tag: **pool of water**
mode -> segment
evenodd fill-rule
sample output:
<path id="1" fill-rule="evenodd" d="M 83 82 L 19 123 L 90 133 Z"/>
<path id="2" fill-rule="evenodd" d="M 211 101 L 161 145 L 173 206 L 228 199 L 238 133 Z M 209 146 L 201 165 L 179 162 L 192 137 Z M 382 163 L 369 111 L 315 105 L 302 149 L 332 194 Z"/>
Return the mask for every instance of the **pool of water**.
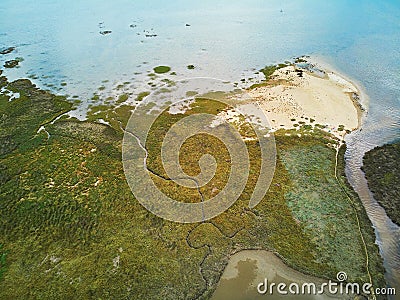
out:
<path id="1" fill-rule="evenodd" d="M 323 300 L 346 299 L 351 299 L 350 295 L 337 295 L 329 294 L 329 289 L 324 289 L 325 292 L 317 295 L 309 294 L 300 294 L 302 293 L 293 294 L 289 291 L 296 291 L 296 289 L 289 290 L 289 286 L 293 284 L 298 285 L 301 292 L 304 283 L 315 283 L 317 292 L 321 290 L 321 285 L 329 281 L 301 273 L 289 267 L 279 258 L 274 253 L 263 250 L 245 250 L 237 253 L 232 256 L 222 276 L 218 287 L 211 299 L 214 300 L 222 300 L 226 299 L 237 300 L 250 300 L 267 299 L 271 300 L 288 299 L 311 300 L 315 299 Z M 271 283 L 279 284 L 283 283 L 287 286 L 284 289 L 288 294 L 283 294 L 277 291 L 276 287 L 272 286 Z M 258 285 L 263 283 L 260 288 L 261 294 L 258 290 Z"/>

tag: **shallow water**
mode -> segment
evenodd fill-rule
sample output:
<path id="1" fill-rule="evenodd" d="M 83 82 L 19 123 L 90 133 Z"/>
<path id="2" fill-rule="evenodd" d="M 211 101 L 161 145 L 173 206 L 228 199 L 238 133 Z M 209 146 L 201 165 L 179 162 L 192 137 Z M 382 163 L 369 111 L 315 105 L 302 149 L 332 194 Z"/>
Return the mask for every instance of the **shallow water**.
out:
<path id="1" fill-rule="evenodd" d="M 392 224 L 370 195 L 360 168 L 362 155 L 371 148 L 400 138 L 400 46 L 400 1 L 324 1 L 310 0 L 290 1 L 284 0 L 264 1 L 256 0 L 236 2 L 226 1 L 160 1 L 99 1 L 1 0 L 0 5 L 0 47 L 17 46 L 16 52 L 0 56 L 0 63 L 19 56 L 25 59 L 19 68 L 7 69 L 5 73 L 10 79 L 31 76 L 38 85 L 63 94 L 78 95 L 84 106 L 102 84 L 111 95 L 119 83 L 129 81 L 128 89 L 134 93 L 140 93 L 147 85 L 147 72 L 157 65 L 169 65 L 177 74 L 177 79 L 200 76 L 216 77 L 225 80 L 239 81 L 243 77 L 254 76 L 253 72 L 267 64 L 282 62 L 295 56 L 308 54 L 320 57 L 362 85 L 369 97 L 368 114 L 364 121 L 361 131 L 348 136 L 347 173 L 351 182 L 360 194 L 375 228 L 387 272 L 386 279 L 390 285 L 400 287 L 400 269 L 399 228 Z M 102 35 L 98 32 L 111 29 L 112 34 Z M 185 67 L 190 64 L 196 65 L 193 71 Z M 77 113 L 84 118 L 83 110 Z M 145 34 L 158 36 L 146 38 Z"/>
<path id="2" fill-rule="evenodd" d="M 271 283 L 284 283 L 287 287 L 294 282 L 301 287 L 303 283 L 314 283 L 317 287 L 318 292 L 322 283 L 328 283 L 326 280 L 303 274 L 285 265 L 281 259 L 276 256 L 271 252 L 263 250 L 244 250 L 233 255 L 224 271 L 218 287 L 211 299 L 214 300 L 222 300 L 227 299 L 236 300 L 250 300 L 267 299 L 271 300 L 286 299 L 317 299 L 324 300 L 343 299 L 343 296 L 328 294 L 326 289 L 326 293 L 317 295 L 291 295 L 289 289 L 284 289 L 289 293 L 285 295 L 281 294 L 275 289 L 271 287 Z M 262 288 L 266 290 L 265 294 L 257 293 L 257 286 L 261 283 L 265 283 L 265 278 L 269 284 L 269 288 L 265 289 L 265 284 Z"/>

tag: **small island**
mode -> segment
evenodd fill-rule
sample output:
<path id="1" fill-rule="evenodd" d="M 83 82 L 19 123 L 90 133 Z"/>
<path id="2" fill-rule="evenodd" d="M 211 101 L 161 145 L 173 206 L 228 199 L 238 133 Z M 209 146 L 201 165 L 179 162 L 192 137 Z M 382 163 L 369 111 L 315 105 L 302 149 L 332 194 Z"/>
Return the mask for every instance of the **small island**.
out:
<path id="1" fill-rule="evenodd" d="M 397 143 L 389 144 L 379 147 L 374 148 L 366 153 L 363 160 L 364 164 L 362 168 L 365 173 L 366 178 L 368 182 L 368 185 L 378 203 L 383 207 L 391 220 L 395 223 L 400 226 L 400 148 L 400 144 L 398 141 Z"/>

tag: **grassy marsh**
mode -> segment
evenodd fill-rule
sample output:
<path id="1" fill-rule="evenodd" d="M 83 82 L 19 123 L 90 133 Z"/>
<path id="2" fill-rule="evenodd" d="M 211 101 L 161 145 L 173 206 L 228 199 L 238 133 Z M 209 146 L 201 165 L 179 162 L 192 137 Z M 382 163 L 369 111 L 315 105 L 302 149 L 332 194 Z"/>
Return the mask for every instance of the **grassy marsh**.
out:
<path id="1" fill-rule="evenodd" d="M 27 80 L 19 80 L 9 84 L 5 78 L 0 78 L 1 86 L 21 94 L 21 98 L 8 102 L 8 96 L 2 93 L 0 99 L 0 113 L 4 116 L 2 120 L 0 163 L 0 259 L 1 281 L 0 298 L 49 299 L 53 298 L 184 299 L 208 299 L 214 290 L 231 254 L 241 249 L 266 249 L 276 251 L 288 265 L 307 273 L 326 278 L 334 278 L 337 271 L 344 267 L 352 281 L 365 281 L 365 257 L 359 250 L 359 244 L 349 206 L 342 195 L 343 191 L 333 180 L 334 151 L 330 145 L 335 141 L 325 132 L 301 138 L 285 136 L 285 131 L 277 132 L 276 137 L 278 156 L 275 176 L 267 193 L 258 206 L 250 210 L 248 203 L 260 169 L 260 150 L 256 140 L 246 142 L 250 157 L 250 175 L 245 189 L 235 204 L 222 214 L 209 221 L 196 224 L 178 224 L 158 218 L 142 207 L 134 198 L 125 180 L 121 159 L 122 126 L 127 123 L 132 106 L 95 106 L 90 109 L 88 121 L 82 122 L 63 118 L 53 124 L 49 122 L 71 108 L 71 104 L 62 97 L 38 90 Z M 197 160 L 202 154 L 213 153 L 219 163 L 215 178 L 201 190 L 207 198 L 224 185 L 229 164 L 226 151 L 217 140 L 207 136 L 201 136 L 186 141 L 179 157 L 187 173 L 198 174 Z M 160 163 L 160 142 L 170 126 L 186 115 L 165 112 L 153 124 L 146 146 L 149 152 L 148 167 L 160 174 L 167 176 Z M 356 204 L 368 245 L 374 281 L 384 286 L 381 262 L 370 223 L 356 195 L 347 187 L 349 193 Z M 227 108 L 219 103 L 202 98 L 194 102 L 185 114 L 204 113 L 216 114 Z M 197 201 L 198 192 L 181 189 L 158 177 L 157 184 L 166 192 L 178 199 Z M 110 123 L 110 127 L 96 122 L 100 118 Z M 342 151 L 339 156 L 340 163 L 344 164 Z M 36 132 L 43 125 L 46 131 Z M 346 177 L 339 178 L 346 184 Z"/>

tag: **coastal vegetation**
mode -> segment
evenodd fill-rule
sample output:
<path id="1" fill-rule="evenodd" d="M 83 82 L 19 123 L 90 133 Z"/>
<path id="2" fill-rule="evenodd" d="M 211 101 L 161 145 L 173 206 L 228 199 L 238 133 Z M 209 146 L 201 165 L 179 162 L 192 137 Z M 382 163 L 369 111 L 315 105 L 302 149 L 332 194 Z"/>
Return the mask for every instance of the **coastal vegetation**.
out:
<path id="1" fill-rule="evenodd" d="M 130 95 L 123 93 L 125 94 L 121 94 L 118 98 L 117 103 L 122 103 L 128 100 L 129 96 Z"/>
<path id="2" fill-rule="evenodd" d="M 264 75 L 264 79 L 262 82 L 253 84 L 250 87 L 250 89 L 254 89 L 255 88 L 264 86 L 268 85 L 268 81 L 270 80 L 273 73 L 277 70 L 288 66 L 290 64 L 288 63 L 279 63 L 281 64 L 271 65 L 266 66 L 258 71 Z M 245 80 L 243 79 L 242 81 L 244 82 Z"/>
<path id="3" fill-rule="evenodd" d="M 0 275 L 0 298 L 49 299 L 53 298 L 180 299 L 208 299 L 212 294 L 231 254 L 244 249 L 267 249 L 275 252 L 290 266 L 303 272 L 324 278 L 335 279 L 337 271 L 346 271 L 351 282 L 368 282 L 365 248 L 360 234 L 364 236 L 369 262 L 369 271 L 375 286 L 384 286 L 382 263 L 374 239 L 374 232 L 359 199 L 348 184 L 344 172 L 343 147 L 339 153 L 337 170 L 335 174 L 336 141 L 331 135 L 317 128 L 301 127 L 301 138 L 296 130 L 280 130 L 276 132 L 277 162 L 274 178 L 263 200 L 254 208 L 249 208 L 248 204 L 260 170 L 260 150 L 257 140 L 247 139 L 246 144 L 250 158 L 250 175 L 245 188 L 238 200 L 225 212 L 211 220 L 195 224 L 182 224 L 166 221 L 150 213 L 135 200 L 125 180 L 121 158 L 121 145 L 124 127 L 134 107 L 125 104 L 91 106 L 86 122 L 67 117 L 58 118 L 73 107 L 66 99 L 38 89 L 28 80 L 7 81 L 6 77 L 0 77 L 1 92 L 0 99 L 1 130 L 0 135 Z M 162 191 L 180 201 L 201 201 L 197 190 L 181 189 L 169 181 L 160 161 L 160 143 L 171 125 L 188 115 L 198 113 L 217 114 L 228 108 L 219 102 L 204 98 L 197 98 L 185 113 L 171 114 L 165 110 L 152 126 L 146 146 L 149 154 L 147 167 L 157 174 L 152 177 Z M 209 135 L 200 135 L 185 141 L 180 153 L 180 160 L 185 172 L 192 175 L 199 173 L 198 158 L 207 153 L 212 154 L 218 163 L 215 177 L 200 191 L 207 200 L 224 187 L 230 168 L 228 152 L 220 141 Z M 20 97 L 11 101 L 7 91 L 19 93 Z M 254 136 L 250 130 L 246 130 L 246 136 Z M 362 224 L 358 228 L 357 217 Z"/>
<path id="4" fill-rule="evenodd" d="M 395 223 L 400 226 L 400 146 L 400 142 L 389 144 L 379 147 L 374 148 L 366 153 L 363 160 L 363 166 L 362 168 L 365 173 L 366 178 L 368 182 L 368 185 L 374 196 L 374 197 L 385 210 L 390 219 Z"/>
<path id="5" fill-rule="evenodd" d="M 264 74 L 265 78 L 265 80 L 268 80 L 273 73 L 278 69 L 280 68 L 280 66 L 278 65 L 271 65 L 267 66 L 263 67 L 265 68 L 260 69 L 260 72 Z M 287 66 L 283 64 L 281 67 L 284 67 Z"/>
<path id="6" fill-rule="evenodd" d="M 2 246 L 0 243 L 0 281 L 2 277 L 2 276 L 5 271 L 6 261 L 6 254 L 7 253 L 3 252 Z"/>
<path id="7" fill-rule="evenodd" d="M 150 94 L 150 92 L 146 91 L 144 92 L 139 93 L 136 99 L 137 101 L 141 101 Z"/>

